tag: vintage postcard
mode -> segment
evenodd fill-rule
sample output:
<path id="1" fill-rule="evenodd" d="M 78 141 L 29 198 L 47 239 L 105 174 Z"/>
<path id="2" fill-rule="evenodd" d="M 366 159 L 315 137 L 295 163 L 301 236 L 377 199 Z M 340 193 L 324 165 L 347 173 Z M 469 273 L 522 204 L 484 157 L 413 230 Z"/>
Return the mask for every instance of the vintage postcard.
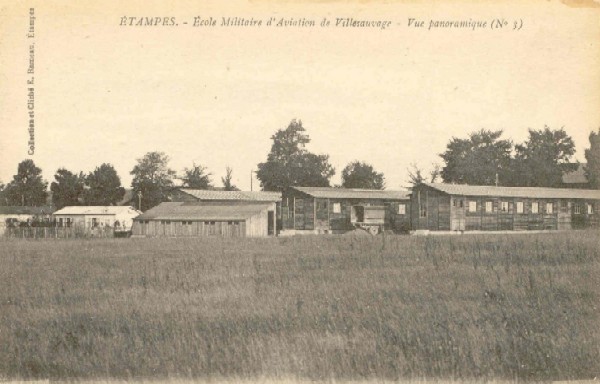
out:
<path id="1" fill-rule="evenodd" d="M 0 380 L 222 380 L 226 381 L 591 380 L 598 376 L 598 297 L 600 197 L 600 2 L 592 0 L 479 2 L 459 1 L 111 1 L 0 1 Z"/>

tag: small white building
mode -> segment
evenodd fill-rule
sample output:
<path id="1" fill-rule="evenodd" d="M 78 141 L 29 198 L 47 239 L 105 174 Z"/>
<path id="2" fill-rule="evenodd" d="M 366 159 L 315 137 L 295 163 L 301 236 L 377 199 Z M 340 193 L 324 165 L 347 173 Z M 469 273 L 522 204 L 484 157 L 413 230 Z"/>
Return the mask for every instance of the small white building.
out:
<path id="1" fill-rule="evenodd" d="M 135 217 L 139 216 L 142 212 L 135 209 L 129 206 L 68 206 L 56 211 L 53 215 L 57 226 L 93 228 L 102 227 L 112 227 L 119 230 L 130 230 Z"/>

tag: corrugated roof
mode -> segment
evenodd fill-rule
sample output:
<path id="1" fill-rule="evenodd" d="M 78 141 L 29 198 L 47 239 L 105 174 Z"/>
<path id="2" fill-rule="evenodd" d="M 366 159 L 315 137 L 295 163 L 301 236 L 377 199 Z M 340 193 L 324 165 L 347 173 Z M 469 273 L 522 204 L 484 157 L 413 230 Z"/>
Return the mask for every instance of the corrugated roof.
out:
<path id="1" fill-rule="evenodd" d="M 140 215 L 134 220 L 188 220 L 215 221 L 238 220 L 244 220 L 261 212 L 269 208 L 271 204 L 249 203 L 236 203 L 194 202 L 164 202 Z"/>
<path id="2" fill-rule="evenodd" d="M 565 184 L 587 184 L 588 180 L 585 174 L 585 163 L 579 163 L 577 169 L 571 172 L 564 173 L 562 176 L 562 182 Z"/>
<path id="3" fill-rule="evenodd" d="M 200 200 L 213 200 L 226 201 L 230 200 L 245 201 L 263 201 L 276 202 L 281 200 L 281 193 L 277 192 L 251 191 L 230 191 L 208 190 L 200 190 L 196 189 L 180 188 L 180 190 Z"/>
<path id="4" fill-rule="evenodd" d="M 51 214 L 55 209 L 51 206 L 0 206 L 0 214 L 6 214 L 6 215 L 10 214 L 15 215 L 15 214 L 30 215 Z"/>
<path id="5" fill-rule="evenodd" d="M 410 192 L 408 191 L 379 190 L 357 189 L 336 188 L 328 187 L 291 187 L 294 189 L 317 198 L 349 199 L 370 199 L 393 200 L 404 200 L 409 199 Z"/>
<path id="6" fill-rule="evenodd" d="M 600 199 L 600 190 L 573 189 L 559 188 L 523 187 L 507 187 L 485 186 L 476 186 L 460 184 L 424 183 L 425 185 L 445 193 L 453 195 L 482 196 L 498 197 L 549 198 Z"/>
<path id="7" fill-rule="evenodd" d="M 67 206 L 55 212 L 54 211 L 54 215 L 113 215 L 127 213 L 142 213 L 132 207 L 128 206 Z"/>

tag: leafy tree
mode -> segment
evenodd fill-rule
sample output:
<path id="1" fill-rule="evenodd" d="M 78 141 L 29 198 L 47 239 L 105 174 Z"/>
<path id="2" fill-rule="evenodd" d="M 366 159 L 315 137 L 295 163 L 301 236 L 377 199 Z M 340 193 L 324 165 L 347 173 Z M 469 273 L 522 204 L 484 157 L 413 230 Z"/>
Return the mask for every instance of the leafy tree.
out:
<path id="1" fill-rule="evenodd" d="M 59 168 L 54 176 L 55 181 L 51 183 L 50 188 L 52 192 L 52 199 L 53 205 L 60 209 L 66 206 L 80 205 L 80 198 L 82 197 L 84 189 L 85 177 L 83 173 L 75 174 L 63 168 Z"/>
<path id="2" fill-rule="evenodd" d="M 512 162 L 511 158 L 512 142 L 508 140 L 501 140 L 502 130 L 492 131 L 482 129 L 469 135 L 468 139 L 453 138 L 448 144 L 445 152 L 440 155 L 445 163 L 440 173 L 444 182 L 462 184 L 485 185 L 495 185 L 497 174 L 500 180 L 510 181 L 512 174 Z"/>
<path id="3" fill-rule="evenodd" d="M 84 193 L 84 200 L 86 205 L 96 205 L 100 206 L 115 205 L 121 200 L 125 194 L 125 190 L 121 185 L 120 179 L 114 167 L 110 164 L 104 163 L 87 176 L 85 181 L 86 189 Z"/>
<path id="4" fill-rule="evenodd" d="M 8 205 L 38 206 L 46 204 L 47 192 L 47 182 L 42 179 L 42 171 L 31 159 L 27 159 L 18 164 L 18 169 L 17 174 L 13 176 L 13 180 L 7 185 L 4 191 L 5 197 Z"/>
<path id="5" fill-rule="evenodd" d="M 570 172 L 576 170 L 578 164 L 573 164 L 569 161 L 575 152 L 575 146 L 573 140 L 563 129 L 555 130 L 546 127 L 542 130 L 535 130 L 529 129 L 529 137 L 527 141 L 521 144 L 515 146 L 516 153 L 515 155 L 514 170 L 516 177 L 513 178 L 513 185 L 521 186 L 544 187 L 559 187 L 562 182 L 562 175 L 566 172 Z"/>
<path id="6" fill-rule="evenodd" d="M 7 204 L 5 193 L 6 186 L 4 183 L 0 182 L 0 206 L 3 206 Z"/>
<path id="7" fill-rule="evenodd" d="M 585 173 L 591 187 L 596 189 L 600 189 L 600 128 L 597 133 L 595 132 L 591 132 L 589 138 L 590 144 L 590 148 L 585 150 L 585 156 L 587 163 L 585 167 Z"/>
<path id="8" fill-rule="evenodd" d="M 173 180 L 176 172 L 168 167 L 169 157 L 162 152 L 149 152 L 143 158 L 136 160 L 138 162 L 130 173 L 133 175 L 132 187 L 136 193 L 141 192 L 142 196 L 142 202 L 141 207 L 144 211 L 157 205 L 161 202 L 168 200 L 170 190 L 173 185 Z"/>
<path id="9" fill-rule="evenodd" d="M 232 179 L 232 168 L 228 167 L 226 167 L 226 176 L 221 178 L 221 179 L 223 186 L 226 191 L 238 191 L 239 189 L 233 184 Z"/>
<path id="10" fill-rule="evenodd" d="M 196 165 L 195 162 L 191 168 L 185 168 L 184 175 L 181 179 L 183 181 L 183 185 L 188 188 L 199 189 L 211 189 L 212 187 L 210 178 L 211 174 L 206 172 L 207 168 L 200 165 Z"/>
<path id="11" fill-rule="evenodd" d="M 342 187 L 347 188 L 375 189 L 380 190 L 385 189 L 385 179 L 383 173 L 376 172 L 372 165 L 358 161 L 353 161 L 344 168 L 342 172 Z"/>
<path id="12" fill-rule="evenodd" d="M 317 155 L 309 152 L 304 148 L 310 140 L 303 127 L 301 121 L 292 120 L 286 129 L 280 129 L 271 137 L 273 143 L 266 162 L 258 164 L 257 178 L 260 180 L 263 190 L 272 191 L 281 191 L 286 189 L 290 186 L 329 186 L 330 179 L 336 172 L 330 164 L 328 155 Z"/>

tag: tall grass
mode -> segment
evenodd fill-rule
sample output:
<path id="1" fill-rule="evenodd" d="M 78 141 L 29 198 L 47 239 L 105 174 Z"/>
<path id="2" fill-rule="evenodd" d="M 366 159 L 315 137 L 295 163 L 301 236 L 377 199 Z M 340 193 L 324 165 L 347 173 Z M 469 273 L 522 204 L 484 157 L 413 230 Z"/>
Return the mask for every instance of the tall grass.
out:
<path id="1" fill-rule="evenodd" d="M 600 371 L 600 237 L 596 231 L 548 234 L 414 237 L 402 236 L 354 237 L 339 236 L 263 239 L 115 239 L 38 241 L 10 240 L 0 242 L 0 378 L 223 378 L 293 377 L 311 379 L 408 379 L 412 378 L 553 380 L 594 378 Z"/>

